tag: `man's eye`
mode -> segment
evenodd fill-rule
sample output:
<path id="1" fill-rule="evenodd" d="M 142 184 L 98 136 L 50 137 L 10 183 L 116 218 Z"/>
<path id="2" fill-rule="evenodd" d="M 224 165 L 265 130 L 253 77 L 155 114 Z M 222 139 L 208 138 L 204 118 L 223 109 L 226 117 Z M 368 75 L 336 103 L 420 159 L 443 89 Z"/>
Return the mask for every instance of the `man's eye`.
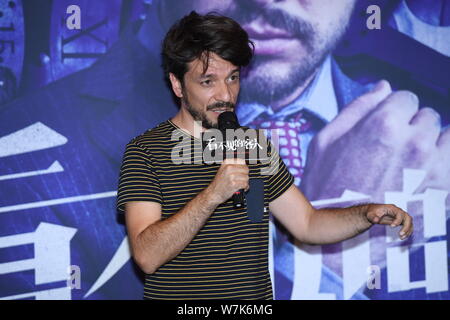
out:
<path id="1" fill-rule="evenodd" d="M 210 80 L 205 80 L 201 82 L 201 85 L 207 86 L 211 85 L 212 81 Z"/>
<path id="2" fill-rule="evenodd" d="M 234 81 L 239 79 L 239 75 L 232 75 L 230 78 L 231 81 Z"/>

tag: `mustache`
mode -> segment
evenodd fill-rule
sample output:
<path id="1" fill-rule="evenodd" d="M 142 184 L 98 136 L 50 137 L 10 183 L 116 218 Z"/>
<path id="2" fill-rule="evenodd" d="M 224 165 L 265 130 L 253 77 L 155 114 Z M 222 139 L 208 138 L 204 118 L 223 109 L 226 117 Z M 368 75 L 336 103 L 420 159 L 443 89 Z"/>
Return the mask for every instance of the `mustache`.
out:
<path id="1" fill-rule="evenodd" d="M 308 45 L 311 45 L 315 34 L 315 29 L 311 23 L 293 15 L 281 9 L 275 8 L 247 8 L 243 10 L 235 10 L 232 14 L 233 17 L 242 24 L 249 23 L 255 19 L 260 18 L 272 27 L 284 30 L 301 40 Z"/>
<path id="2" fill-rule="evenodd" d="M 220 101 L 213 104 L 207 106 L 207 110 L 221 109 L 225 108 L 230 109 L 235 109 L 235 104 L 234 104 L 230 102 L 226 102 Z"/>

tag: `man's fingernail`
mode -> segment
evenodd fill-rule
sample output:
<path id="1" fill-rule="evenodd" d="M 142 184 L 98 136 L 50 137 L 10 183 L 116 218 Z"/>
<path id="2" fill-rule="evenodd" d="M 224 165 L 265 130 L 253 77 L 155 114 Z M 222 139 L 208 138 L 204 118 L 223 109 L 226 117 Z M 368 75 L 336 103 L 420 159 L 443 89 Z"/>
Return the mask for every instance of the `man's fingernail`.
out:
<path id="1" fill-rule="evenodd" d="M 385 80 L 381 80 L 373 87 L 372 91 L 377 91 L 379 90 L 384 86 Z"/>
<path id="2" fill-rule="evenodd" d="M 414 103 L 418 103 L 419 101 L 419 100 L 418 96 L 414 93 L 410 92 L 410 97 L 413 101 Z"/>

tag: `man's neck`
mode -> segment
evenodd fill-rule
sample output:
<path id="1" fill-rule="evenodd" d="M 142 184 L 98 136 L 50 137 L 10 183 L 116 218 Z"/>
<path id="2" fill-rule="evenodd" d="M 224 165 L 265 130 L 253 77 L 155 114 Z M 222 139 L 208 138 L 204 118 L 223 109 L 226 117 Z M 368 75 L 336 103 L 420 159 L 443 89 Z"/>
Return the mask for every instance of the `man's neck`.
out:
<path id="1" fill-rule="evenodd" d="M 199 123 L 194 120 L 187 110 L 183 107 L 181 107 L 179 112 L 171 119 L 170 118 L 171 122 L 179 128 L 195 138 L 201 138 L 201 133 L 205 131 L 206 129 L 202 127 Z"/>

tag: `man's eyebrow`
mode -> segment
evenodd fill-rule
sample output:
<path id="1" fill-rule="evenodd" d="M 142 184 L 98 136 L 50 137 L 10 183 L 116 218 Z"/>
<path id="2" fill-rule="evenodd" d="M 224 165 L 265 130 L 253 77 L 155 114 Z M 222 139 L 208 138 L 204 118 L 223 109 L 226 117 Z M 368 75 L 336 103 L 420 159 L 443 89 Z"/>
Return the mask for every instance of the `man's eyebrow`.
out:
<path id="1" fill-rule="evenodd" d="M 212 78 L 216 76 L 217 75 L 213 74 L 209 73 L 211 74 L 200 74 L 199 79 L 205 79 Z"/>
<path id="2" fill-rule="evenodd" d="M 232 75 L 237 72 L 240 72 L 240 68 L 237 68 L 233 70 L 228 74 L 227 78 L 228 77 Z"/>
<path id="3" fill-rule="evenodd" d="M 216 77 L 216 74 L 214 73 L 211 73 L 207 74 L 201 74 L 199 77 L 199 79 L 208 79 Z M 234 69 L 226 76 L 228 77 L 237 72 L 240 72 L 240 69 L 238 68 Z"/>

